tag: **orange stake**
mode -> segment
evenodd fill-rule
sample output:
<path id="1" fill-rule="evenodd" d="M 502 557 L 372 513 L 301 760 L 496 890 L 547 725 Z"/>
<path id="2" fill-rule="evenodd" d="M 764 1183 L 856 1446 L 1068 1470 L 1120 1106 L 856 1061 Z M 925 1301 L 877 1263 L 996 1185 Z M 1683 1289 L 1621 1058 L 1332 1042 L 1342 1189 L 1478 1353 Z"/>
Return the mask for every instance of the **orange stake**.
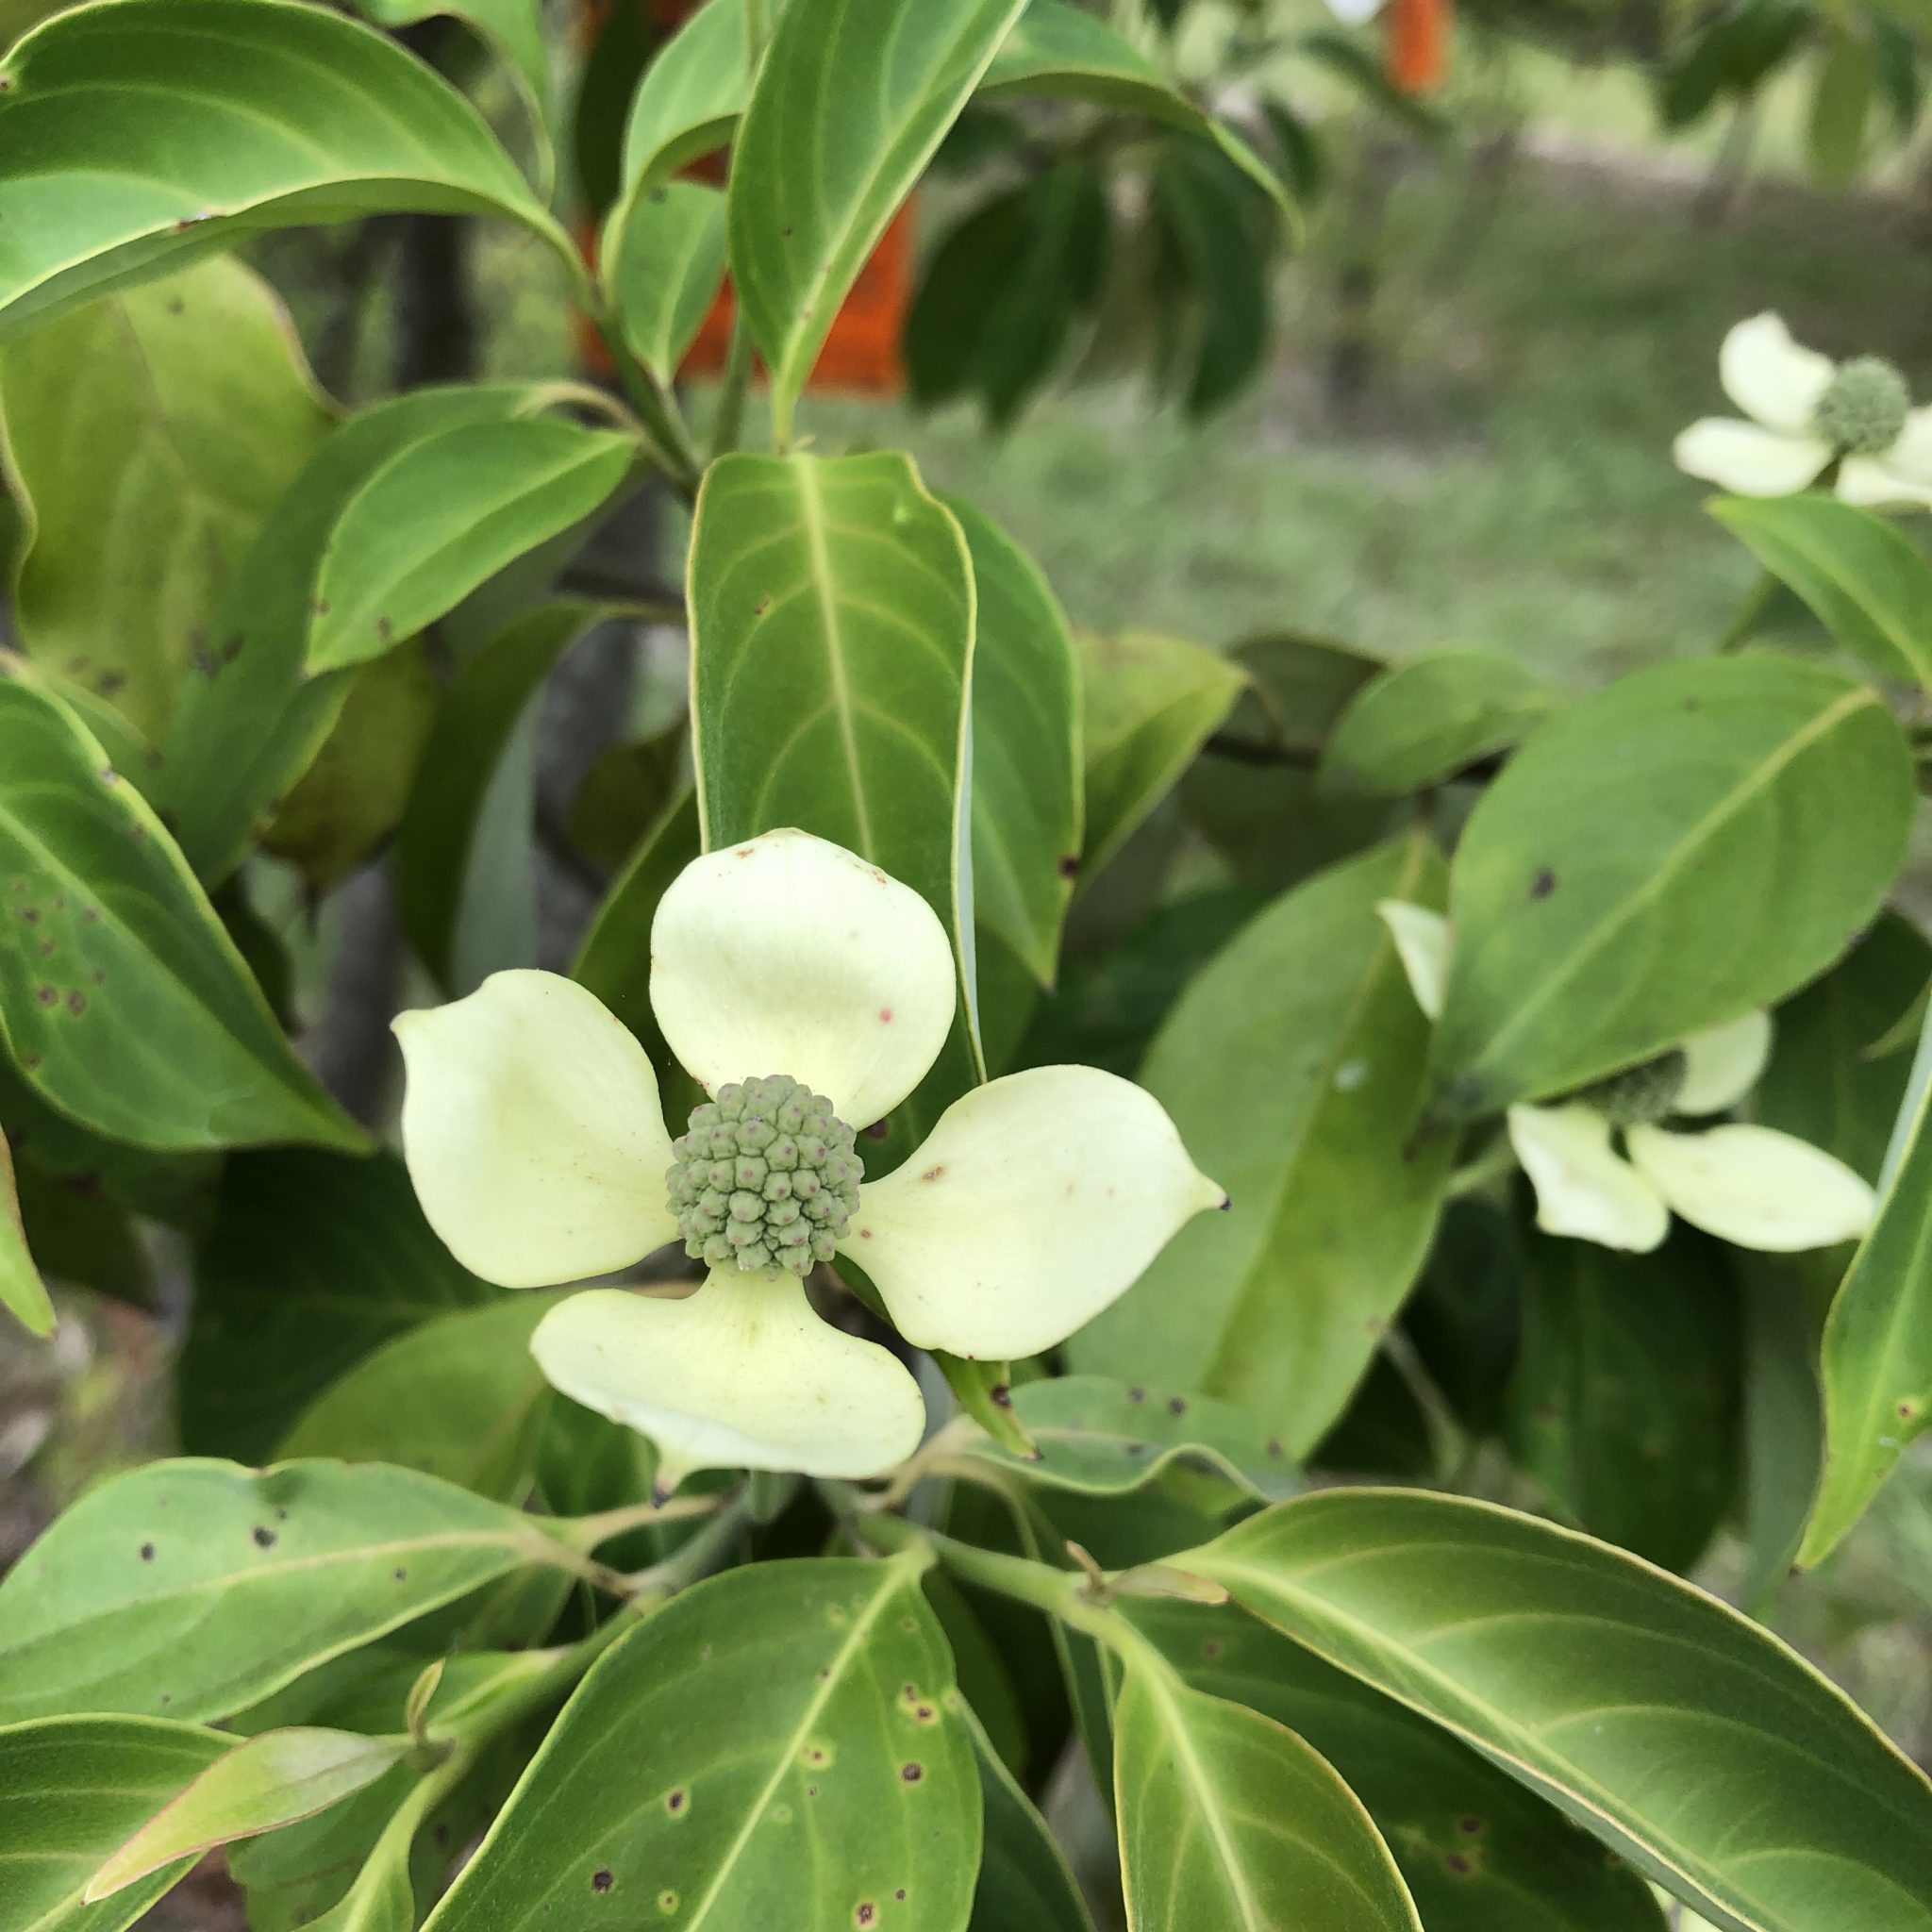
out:
<path id="1" fill-rule="evenodd" d="M 1405 93 L 1423 94 L 1441 87 L 1447 75 L 1452 0 L 1391 0 L 1387 17 L 1387 69 L 1391 85 Z"/>

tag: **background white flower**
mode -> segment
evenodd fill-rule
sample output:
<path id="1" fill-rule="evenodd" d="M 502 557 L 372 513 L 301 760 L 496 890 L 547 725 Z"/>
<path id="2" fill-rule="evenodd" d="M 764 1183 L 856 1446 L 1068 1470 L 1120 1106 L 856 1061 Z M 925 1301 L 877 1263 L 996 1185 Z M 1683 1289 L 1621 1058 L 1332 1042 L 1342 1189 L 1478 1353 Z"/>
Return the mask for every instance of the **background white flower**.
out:
<path id="1" fill-rule="evenodd" d="M 1512 1106 L 1506 1116 L 1510 1142 L 1538 1196 L 1538 1224 L 1546 1231 L 1627 1251 L 1648 1252 L 1665 1241 L 1671 1212 L 1736 1245 L 1776 1253 L 1830 1245 L 1863 1234 L 1876 1206 L 1870 1185 L 1836 1158 L 1790 1135 L 1754 1124 L 1729 1124 L 1674 1132 L 1659 1124 L 1664 1118 L 1704 1119 L 1734 1108 L 1756 1084 L 1769 1057 L 1773 1030 L 1767 1013 L 1756 1011 L 1685 1040 L 1673 1053 L 1553 1106 Z M 1427 908 L 1391 900 L 1377 908 L 1393 937 L 1418 1003 L 1432 1019 L 1440 1017 L 1452 947 L 1447 921 Z"/>
<path id="2" fill-rule="evenodd" d="M 883 1179 L 851 1185 L 848 1129 L 879 1120 L 908 1096 L 941 1052 L 956 1013 L 955 963 L 943 926 L 921 896 L 841 847 L 790 829 L 701 858 L 667 891 L 653 925 L 651 1002 L 674 1054 L 720 1106 L 700 1108 L 687 1141 L 674 1147 L 649 1059 L 628 1030 L 581 986 L 543 972 L 501 972 L 466 999 L 396 1021 L 408 1077 L 401 1121 L 406 1159 L 425 1216 L 473 1272 L 508 1287 L 546 1286 L 618 1270 L 681 1236 L 712 1265 L 698 1291 L 680 1301 L 602 1289 L 573 1296 L 543 1318 L 531 1345 L 548 1379 L 565 1393 L 658 1441 L 662 1491 L 699 1467 L 748 1467 L 857 1478 L 889 1470 L 918 1446 L 924 1410 L 913 1377 L 888 1350 L 828 1326 L 809 1307 L 801 1274 L 835 1247 L 862 1265 L 901 1334 L 917 1345 L 999 1360 L 1052 1347 L 1124 1292 L 1185 1221 L 1226 1197 L 1192 1166 L 1165 1110 L 1145 1091 L 1104 1071 L 1074 1066 L 1034 1068 L 979 1087 L 947 1108 L 920 1150 Z M 774 1095 L 804 1091 L 782 1120 Z"/>
<path id="3" fill-rule="evenodd" d="M 1840 364 L 1794 341 L 1779 316 L 1765 312 L 1732 327 L 1720 354 L 1720 378 L 1727 394 L 1751 421 L 1706 417 L 1680 433 L 1673 451 L 1677 466 L 1739 495 L 1780 495 L 1806 489 L 1838 458 L 1837 494 L 1860 505 L 1932 504 L 1932 408 L 1913 408 L 1904 379 L 1891 365 L 1876 358 L 1858 358 Z"/>

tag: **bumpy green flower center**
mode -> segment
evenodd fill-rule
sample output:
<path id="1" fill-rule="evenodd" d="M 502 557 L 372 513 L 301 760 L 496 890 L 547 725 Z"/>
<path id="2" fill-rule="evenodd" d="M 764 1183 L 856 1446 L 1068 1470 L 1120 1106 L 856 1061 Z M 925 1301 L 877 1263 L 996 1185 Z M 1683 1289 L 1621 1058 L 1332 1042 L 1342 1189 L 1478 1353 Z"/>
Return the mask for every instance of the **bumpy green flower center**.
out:
<path id="1" fill-rule="evenodd" d="M 853 1128 L 835 1117 L 832 1103 L 784 1074 L 724 1086 L 691 1113 L 688 1132 L 673 1143 L 677 1159 L 666 1176 L 670 1202 L 690 1255 L 714 1268 L 733 1263 L 744 1270 L 784 1268 L 804 1277 L 817 1261 L 830 1260 L 858 1204 L 862 1169 Z"/>
<path id="2" fill-rule="evenodd" d="M 1656 1124 L 1669 1116 L 1683 1090 L 1688 1073 L 1688 1060 L 1682 1049 L 1674 1048 L 1657 1058 L 1620 1072 L 1579 1091 L 1574 1097 L 1622 1127 Z"/>
<path id="3" fill-rule="evenodd" d="M 1905 428 L 1910 408 L 1910 393 L 1903 375 L 1891 363 L 1876 356 L 1851 359 L 1840 366 L 1816 406 L 1813 422 L 1817 434 L 1842 456 L 1870 456 L 1883 453 L 1894 444 Z"/>

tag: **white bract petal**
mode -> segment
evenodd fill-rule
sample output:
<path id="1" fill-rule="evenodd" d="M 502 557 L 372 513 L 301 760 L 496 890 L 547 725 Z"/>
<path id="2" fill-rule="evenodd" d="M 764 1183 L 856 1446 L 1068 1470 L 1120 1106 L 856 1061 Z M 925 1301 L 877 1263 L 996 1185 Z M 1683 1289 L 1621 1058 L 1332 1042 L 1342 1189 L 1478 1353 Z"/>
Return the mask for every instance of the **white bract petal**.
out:
<path id="1" fill-rule="evenodd" d="M 1106 1072 L 1075 1065 L 1026 1070 L 974 1090 L 946 1110 L 923 1146 L 889 1176 L 861 1186 L 859 1208 L 841 1248 L 865 1268 L 901 1334 L 917 1345 L 986 1359 L 1025 1357 L 1063 1340 L 1125 1291 L 1187 1219 L 1226 1202 L 1222 1189 L 1196 1171 L 1165 1110 L 1145 1091 Z"/>
<path id="2" fill-rule="evenodd" d="M 797 1277 L 729 1268 L 712 1273 L 692 1295 L 675 1301 L 602 1289 L 575 1295 L 546 1315 L 532 1338 L 531 1350 L 549 1383 L 574 1400 L 652 1439 L 659 1450 L 658 1491 L 667 1494 L 693 1470 L 746 1468 L 856 1480 L 896 1467 L 917 1447 L 924 1430 L 924 1404 L 909 1372 L 882 1346 L 842 1334 L 814 1315 Z"/>
<path id="3" fill-rule="evenodd" d="M 1791 434 L 1729 419 L 1708 418 L 1697 421 L 1676 438 L 1673 456 L 1679 469 L 1739 495 L 1778 496 L 1801 491 L 1817 479 L 1831 459 L 1831 447 L 1817 437 Z"/>
<path id="4" fill-rule="evenodd" d="M 1326 0 L 1332 13 L 1348 25 L 1364 25 L 1374 17 L 1381 9 L 1384 0 Z"/>
<path id="5" fill-rule="evenodd" d="M 1387 900 L 1377 903 L 1376 911 L 1392 937 L 1418 1007 L 1432 1020 L 1441 1017 L 1450 965 L 1451 936 L 1447 920 L 1441 913 L 1406 902 Z"/>
<path id="6" fill-rule="evenodd" d="M 1921 407 L 1908 411 L 1905 427 L 1892 446 L 1883 453 L 1881 460 L 1896 476 L 1932 488 L 1932 408 Z"/>
<path id="7" fill-rule="evenodd" d="M 1762 1009 L 1754 1009 L 1734 1022 L 1690 1036 L 1679 1044 L 1687 1061 L 1684 1082 L 1672 1107 L 1674 1112 L 1691 1117 L 1720 1112 L 1736 1106 L 1757 1082 L 1769 1058 L 1773 1038 L 1770 1015 Z"/>
<path id="8" fill-rule="evenodd" d="M 1610 1124 L 1593 1109 L 1574 1104 L 1559 1108 L 1512 1107 L 1507 1115 L 1510 1141 L 1538 1195 L 1538 1224 L 1550 1234 L 1578 1238 L 1624 1251 L 1647 1252 L 1660 1245 L 1668 1232 L 1669 1215 L 1660 1194 L 1612 1148 Z"/>
<path id="9" fill-rule="evenodd" d="M 956 1002 L 956 962 L 941 922 L 918 893 L 841 847 L 796 830 L 780 830 L 707 855 L 689 865 L 664 894 L 652 935 L 652 1005 L 672 1051 L 706 1090 L 752 1077 L 785 1074 L 832 1101 L 840 1118 L 861 1129 L 900 1104 L 933 1064 L 952 1024 Z"/>
<path id="10" fill-rule="evenodd" d="M 676 1236 L 665 1182 L 674 1157 L 650 1061 L 631 1033 L 587 990 L 554 974 L 519 970 L 494 974 L 473 994 L 441 1008 L 405 1013 L 393 1024 L 407 1068 L 401 1127 L 405 1158 L 421 1205 L 435 1232 L 465 1266 L 488 1280 L 516 1288 L 556 1285 L 624 1268 Z"/>
<path id="11" fill-rule="evenodd" d="M 1828 1154 L 1790 1136 L 1757 1125 L 1729 1124 L 1696 1133 L 1674 1133 L 1649 1126 L 1631 1127 L 1626 1138 L 1631 1158 L 1676 1213 L 1704 1230 L 1736 1245 L 1769 1252 L 1791 1252 L 1830 1245 L 1862 1235 L 1875 1211 L 1874 1191 L 1863 1179 Z"/>
<path id="12" fill-rule="evenodd" d="M 1840 464 L 1835 491 L 1843 502 L 1862 507 L 1900 505 L 1932 506 L 1932 480 L 1901 470 L 1890 454 L 1881 457 L 1846 457 Z"/>
<path id="13" fill-rule="evenodd" d="M 1791 434 L 1808 433 L 1818 406 L 1837 372 L 1833 359 L 1794 342 L 1781 318 L 1768 311 L 1736 325 L 1727 334 L 1720 353 L 1720 381 L 1732 401 L 1757 423 Z"/>

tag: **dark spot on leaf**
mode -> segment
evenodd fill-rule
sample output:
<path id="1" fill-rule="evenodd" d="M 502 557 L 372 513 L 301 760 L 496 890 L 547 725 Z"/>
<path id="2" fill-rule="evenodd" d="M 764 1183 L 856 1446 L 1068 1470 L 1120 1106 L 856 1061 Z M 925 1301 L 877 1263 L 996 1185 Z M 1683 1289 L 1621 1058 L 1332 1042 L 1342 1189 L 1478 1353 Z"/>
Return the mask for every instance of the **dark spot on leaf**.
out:
<path id="1" fill-rule="evenodd" d="M 156 1548 L 152 1541 L 142 1544 L 139 1554 L 141 1559 L 144 1562 L 150 1562 L 155 1559 Z"/>
<path id="2" fill-rule="evenodd" d="M 1223 1645 L 1217 1639 L 1208 1639 L 1203 1641 L 1203 1657 L 1211 1660 L 1218 1658 L 1223 1653 Z"/>
<path id="3" fill-rule="evenodd" d="M 77 990 L 69 993 L 67 1001 L 68 1011 L 77 1017 L 85 1011 L 87 1005 L 86 995 Z"/>
<path id="4" fill-rule="evenodd" d="M 908 1893 L 907 1889 L 902 1887 L 897 1889 L 894 1893 L 895 1900 L 902 1902 L 906 1900 Z"/>
<path id="5" fill-rule="evenodd" d="M 326 599 L 318 598 L 313 601 L 312 608 L 313 614 L 317 617 L 325 617 L 329 614 L 330 605 Z"/>
<path id="6" fill-rule="evenodd" d="M 614 1882 L 614 1875 L 609 1869 L 600 1869 L 592 1874 L 591 1881 L 591 1890 L 595 1892 L 601 1894 L 610 1890 Z"/>
<path id="7" fill-rule="evenodd" d="M 875 1923 L 875 1908 L 871 1902 L 861 1902 L 856 1907 L 854 1916 L 856 1924 L 861 1926 L 870 1926 Z"/>
<path id="8" fill-rule="evenodd" d="M 1136 1440 L 1127 1441 L 1124 1445 L 1124 1453 L 1130 1456 L 1137 1456 L 1144 1453 L 1148 1445 L 1143 1441 Z"/>
<path id="9" fill-rule="evenodd" d="M 890 1132 L 890 1122 L 882 1120 L 872 1124 L 863 1130 L 867 1138 L 874 1140 L 883 1140 Z"/>
<path id="10" fill-rule="evenodd" d="M 408 1572 L 406 1568 L 399 1567 L 393 1573 L 393 1579 L 399 1583 L 407 1581 Z"/>
<path id="11" fill-rule="evenodd" d="M 1147 1392 L 1144 1388 L 1136 1386 L 1129 1389 L 1128 1393 L 1131 1402 L 1138 1404 L 1145 1401 Z"/>
<path id="12" fill-rule="evenodd" d="M 1071 880 L 1076 877 L 1080 871 L 1080 860 L 1077 855 L 1065 855 L 1059 858 L 1058 868 L 1060 876 L 1064 879 Z"/>
<path id="13" fill-rule="evenodd" d="M 1459 1821 L 1458 1828 L 1463 1834 L 1473 1836 L 1480 1833 L 1483 1827 L 1483 1822 L 1479 1817 L 1466 1816 Z"/>
<path id="14" fill-rule="evenodd" d="M 943 1175 L 944 1172 L 943 1164 L 937 1164 L 922 1173 L 921 1179 L 927 1182 L 936 1181 Z"/>
<path id="15" fill-rule="evenodd" d="M 675 1788 L 667 1794 L 665 1804 L 667 1811 L 673 1814 L 679 1814 L 683 1809 L 686 1802 L 687 1794 L 683 1788 Z"/>
<path id="16" fill-rule="evenodd" d="M 761 619 L 770 612 L 774 601 L 772 596 L 769 592 L 759 597 L 755 607 L 755 616 Z"/>
<path id="17" fill-rule="evenodd" d="M 1168 1409 L 1171 1414 L 1177 1417 L 1184 1415 L 1186 1411 L 1187 1406 L 1185 1399 L 1177 1396 L 1170 1399 L 1167 1405 Z"/>
<path id="18" fill-rule="evenodd" d="M 277 1533 L 262 1525 L 257 1525 L 251 1533 L 257 1546 L 265 1550 L 274 1546 L 277 1541 Z"/>
<path id="19" fill-rule="evenodd" d="M 1266 1453 L 1271 1459 L 1281 1459 L 1285 1454 L 1284 1448 L 1278 1440 L 1271 1439 L 1266 1445 Z"/>
<path id="20" fill-rule="evenodd" d="M 1556 890 L 1557 876 L 1549 867 L 1539 868 L 1532 880 L 1529 890 L 1529 895 L 1532 900 L 1541 900 L 1546 898 Z"/>
<path id="21" fill-rule="evenodd" d="M 27 924 L 37 924 L 42 916 L 38 908 L 27 907 L 21 908 L 21 917 Z"/>
<path id="22" fill-rule="evenodd" d="M 43 1007 L 51 1008 L 58 1004 L 59 995 L 56 988 L 50 985 L 43 985 L 38 989 L 36 996 L 39 1003 Z"/>
<path id="23" fill-rule="evenodd" d="M 158 1700 L 159 1706 L 166 1707 L 172 1703 L 172 1694 L 163 1692 L 159 1695 Z"/>
<path id="24" fill-rule="evenodd" d="M 1447 1871 L 1459 1875 L 1467 1875 L 1473 1869 L 1471 1860 L 1460 1852 L 1453 1852 L 1446 1855 L 1443 1861 Z"/>
<path id="25" fill-rule="evenodd" d="M 1012 1396 L 1009 1385 L 1003 1382 L 992 1386 L 989 1392 L 991 1401 L 999 1408 L 1010 1410 L 1012 1407 Z"/>
<path id="26" fill-rule="evenodd" d="M 386 615 L 379 615 L 376 621 L 376 632 L 379 639 L 386 643 L 393 636 L 393 625 L 391 620 Z"/>
<path id="27" fill-rule="evenodd" d="M 923 1766 L 916 1762 L 908 1762 L 901 1766 L 900 1776 L 903 1782 L 909 1784 L 920 1782 L 924 1774 Z"/>

